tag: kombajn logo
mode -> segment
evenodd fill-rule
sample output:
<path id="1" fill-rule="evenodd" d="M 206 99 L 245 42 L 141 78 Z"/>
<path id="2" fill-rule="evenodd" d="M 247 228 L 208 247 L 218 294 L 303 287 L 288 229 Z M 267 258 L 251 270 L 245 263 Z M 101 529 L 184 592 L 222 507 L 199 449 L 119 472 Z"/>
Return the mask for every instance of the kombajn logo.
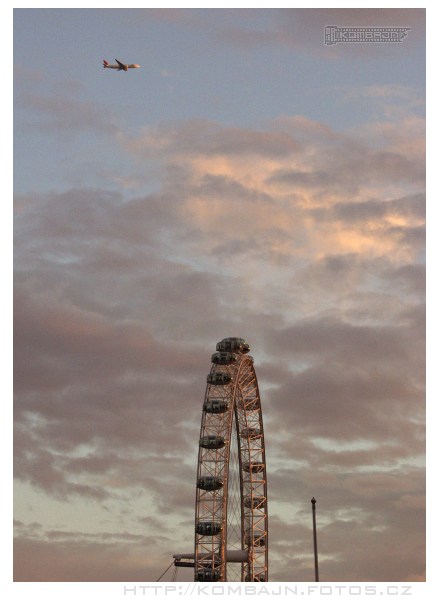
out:
<path id="1" fill-rule="evenodd" d="M 410 27 L 341 27 L 330 25 L 326 25 L 324 29 L 324 41 L 325 45 L 334 45 L 338 43 L 401 43 L 411 29 Z"/>

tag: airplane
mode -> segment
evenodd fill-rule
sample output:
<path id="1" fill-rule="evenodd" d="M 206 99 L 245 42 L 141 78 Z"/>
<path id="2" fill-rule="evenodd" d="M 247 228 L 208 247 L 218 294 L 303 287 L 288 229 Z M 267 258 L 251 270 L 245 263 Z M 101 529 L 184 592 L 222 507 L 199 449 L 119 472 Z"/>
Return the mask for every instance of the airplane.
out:
<path id="1" fill-rule="evenodd" d="M 115 59 L 117 63 L 118 64 L 110 64 L 105 60 L 103 60 L 103 67 L 106 68 L 115 69 L 121 71 L 121 70 L 128 71 L 129 68 L 140 68 L 140 65 L 136 64 L 125 64 L 121 62 L 117 59 Z"/>

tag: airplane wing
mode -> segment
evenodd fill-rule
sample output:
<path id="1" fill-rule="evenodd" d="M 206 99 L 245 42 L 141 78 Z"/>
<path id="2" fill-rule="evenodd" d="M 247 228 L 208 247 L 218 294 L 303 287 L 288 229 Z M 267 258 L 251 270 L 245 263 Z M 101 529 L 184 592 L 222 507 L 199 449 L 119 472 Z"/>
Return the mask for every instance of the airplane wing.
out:
<path id="1" fill-rule="evenodd" d="M 117 59 L 115 59 L 120 68 L 124 70 L 127 70 L 127 65 L 126 65 Z"/>

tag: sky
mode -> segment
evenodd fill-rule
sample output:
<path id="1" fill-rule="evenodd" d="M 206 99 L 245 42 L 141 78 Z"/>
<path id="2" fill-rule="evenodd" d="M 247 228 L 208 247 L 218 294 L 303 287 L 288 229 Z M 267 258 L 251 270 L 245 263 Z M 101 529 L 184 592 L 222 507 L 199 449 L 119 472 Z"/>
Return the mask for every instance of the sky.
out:
<path id="1" fill-rule="evenodd" d="M 314 581 L 310 498 L 317 497 L 320 581 L 425 581 L 425 11 L 421 9 L 14 9 L 14 581 L 155 581 L 178 552 L 190 552 L 193 546 L 196 463 L 201 412 L 210 360 L 216 342 L 228 336 L 243 337 L 250 344 L 260 387 L 267 454 L 270 581 Z M 401 44 L 323 44 L 324 25 L 411 27 Z M 102 59 L 140 63 L 141 69 L 119 72 L 102 68 Z"/>

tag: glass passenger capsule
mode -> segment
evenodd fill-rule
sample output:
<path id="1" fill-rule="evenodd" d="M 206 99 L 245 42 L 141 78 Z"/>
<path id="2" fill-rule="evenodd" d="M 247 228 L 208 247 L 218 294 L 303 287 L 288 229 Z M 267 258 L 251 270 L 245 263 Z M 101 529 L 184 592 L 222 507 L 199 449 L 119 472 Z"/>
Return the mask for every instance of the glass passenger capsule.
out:
<path id="1" fill-rule="evenodd" d="M 244 463 L 242 466 L 243 470 L 248 473 L 252 472 L 253 473 L 259 473 L 264 471 L 264 463 L 259 463 L 255 462 L 253 463 Z"/>
<path id="2" fill-rule="evenodd" d="M 216 350 L 222 352 L 233 352 L 238 351 L 244 353 L 248 353 L 250 349 L 249 345 L 245 341 L 243 338 L 234 337 L 224 338 L 221 342 L 218 342 L 216 346 Z"/>
<path id="3" fill-rule="evenodd" d="M 213 385 L 226 385 L 232 381 L 232 376 L 229 374 L 225 372 L 219 372 L 213 371 L 207 375 L 207 383 Z"/>
<path id="4" fill-rule="evenodd" d="M 197 484 L 198 488 L 202 489 L 206 491 L 215 491 L 221 489 L 223 486 L 223 481 L 221 477 L 213 476 L 202 476 L 198 478 Z"/>
<path id="5" fill-rule="evenodd" d="M 255 438 L 260 436 L 261 434 L 260 430 L 261 429 L 257 428 L 247 427 L 249 428 L 243 428 L 240 432 L 240 436 L 243 437 Z"/>
<path id="6" fill-rule="evenodd" d="M 255 509 L 263 509 L 265 505 L 265 497 L 247 497 L 244 502 L 245 507 Z"/>
<path id="7" fill-rule="evenodd" d="M 218 435 L 207 435 L 200 438 L 199 444 L 202 448 L 209 449 L 219 449 L 225 447 L 225 441 L 223 437 Z"/>
<path id="8" fill-rule="evenodd" d="M 222 529 L 223 529 L 221 523 L 209 522 L 199 522 L 196 526 L 196 533 L 200 535 L 211 536 L 217 535 L 217 534 L 221 533 Z"/>
<path id="9" fill-rule="evenodd" d="M 233 363 L 237 361 L 238 360 L 238 356 L 236 354 L 228 352 L 217 352 L 211 355 L 211 362 L 215 364 L 222 365 L 228 365 Z"/>
<path id="10" fill-rule="evenodd" d="M 255 574 L 252 580 L 250 577 L 251 576 L 246 576 L 245 581 L 247 582 L 251 581 L 258 582 L 265 582 L 265 572 L 261 572 L 263 573 Z"/>
<path id="11" fill-rule="evenodd" d="M 261 534 L 259 535 L 255 535 L 253 539 L 253 546 L 257 547 L 261 547 L 265 546 L 266 543 L 265 538 L 265 534 Z M 251 536 L 247 536 L 246 541 L 247 545 L 252 545 L 252 543 Z"/>
<path id="12" fill-rule="evenodd" d="M 219 569 L 209 568 L 205 568 L 199 571 L 198 570 L 196 577 L 197 581 L 202 582 L 214 582 L 219 581 L 220 574 Z"/>
<path id="13" fill-rule="evenodd" d="M 203 406 L 203 410 L 208 413 L 219 414 L 227 412 L 229 406 L 227 400 L 221 399 L 209 399 L 204 402 Z"/>

